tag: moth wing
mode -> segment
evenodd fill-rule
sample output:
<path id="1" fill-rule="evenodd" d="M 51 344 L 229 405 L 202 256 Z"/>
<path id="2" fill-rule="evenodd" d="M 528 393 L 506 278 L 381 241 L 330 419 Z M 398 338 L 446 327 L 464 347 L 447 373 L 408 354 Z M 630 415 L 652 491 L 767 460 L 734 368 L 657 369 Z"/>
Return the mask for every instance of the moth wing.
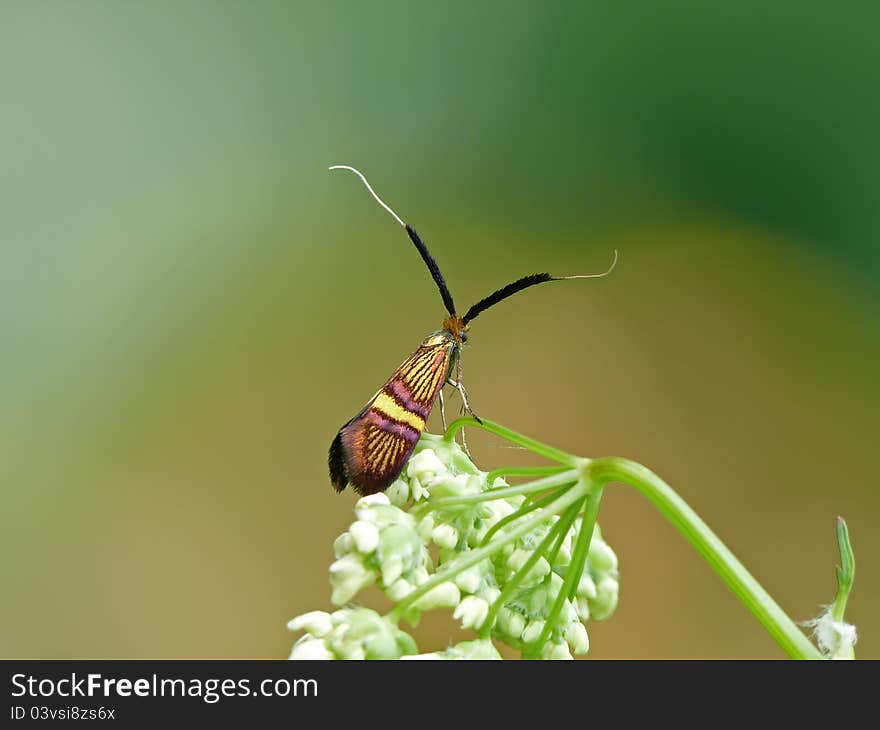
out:
<path id="1" fill-rule="evenodd" d="M 446 379 L 454 346 L 452 339 L 446 339 L 435 344 L 422 345 L 402 363 L 391 377 L 358 414 L 341 428 L 330 447 L 328 461 L 332 484 L 337 491 L 342 491 L 350 482 L 357 493 L 364 495 L 382 491 L 396 479 L 408 460 L 424 428 L 437 396 Z"/>

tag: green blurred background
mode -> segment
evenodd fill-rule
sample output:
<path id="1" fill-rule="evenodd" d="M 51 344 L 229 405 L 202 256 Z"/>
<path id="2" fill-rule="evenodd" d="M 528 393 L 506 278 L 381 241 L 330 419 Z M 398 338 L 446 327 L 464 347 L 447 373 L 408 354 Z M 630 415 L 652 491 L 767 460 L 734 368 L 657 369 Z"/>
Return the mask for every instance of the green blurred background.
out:
<path id="1" fill-rule="evenodd" d="M 880 54 L 869 4 L 816 12 L 802 3 L 679 4 L 493 3 L 3 3 L 0 7 L 0 477 L 0 657 L 285 657 L 292 642 L 284 622 L 304 610 L 328 607 L 331 541 L 350 522 L 353 495 L 332 493 L 326 473 L 326 449 L 335 433 L 443 316 L 441 301 L 410 242 L 351 175 L 326 172 L 329 163 L 362 167 L 380 193 L 424 234 L 462 307 L 524 273 L 602 271 L 617 247 L 622 260 L 611 278 L 537 288 L 482 316 L 474 325 L 463 367 L 478 413 L 580 455 L 627 455 L 654 469 L 681 492 L 796 620 L 811 618 L 834 595 L 835 517 L 849 520 L 859 569 L 848 616 L 860 627 L 859 656 L 880 657 L 880 502 L 876 475 L 880 304 L 876 282 L 880 269 Z M 622 564 L 621 604 L 614 618 L 591 629 L 593 657 L 782 657 L 782 653 L 718 579 L 650 505 L 623 486 L 610 488 L 599 519 Z M 423 650 L 442 648 L 457 633 L 449 616 L 440 614 L 415 631 Z M 472 433 L 475 456 L 487 468 L 528 458 Z"/>

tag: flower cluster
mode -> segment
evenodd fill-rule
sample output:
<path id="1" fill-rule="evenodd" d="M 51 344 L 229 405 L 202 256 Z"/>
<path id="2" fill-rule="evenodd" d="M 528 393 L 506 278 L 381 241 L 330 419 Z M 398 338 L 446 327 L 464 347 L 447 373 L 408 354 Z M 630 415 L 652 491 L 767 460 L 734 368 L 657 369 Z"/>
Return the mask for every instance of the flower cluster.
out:
<path id="1" fill-rule="evenodd" d="M 463 642 L 440 653 L 420 654 L 419 658 L 500 658 L 489 637 L 495 638 L 529 656 L 558 659 L 588 652 L 587 619 L 604 620 L 615 610 L 618 596 L 618 560 L 595 526 L 582 572 L 565 597 L 560 596 L 566 574 L 572 569 L 572 555 L 584 522 L 580 516 L 559 524 L 560 515 L 550 513 L 532 530 L 513 534 L 525 515 L 539 514 L 523 495 L 491 499 L 485 493 L 508 485 L 501 477 L 488 484 L 487 473 L 479 471 L 457 445 L 424 433 L 402 476 L 384 492 L 359 499 L 355 506 L 356 521 L 334 542 L 335 562 L 330 566 L 331 602 L 340 606 L 350 603 L 363 588 L 375 584 L 399 607 L 385 618 L 366 608 L 344 608 L 333 613 L 311 612 L 290 621 L 289 628 L 306 633 L 296 642 L 290 658 L 417 658 L 414 640 L 396 627 L 397 617 L 415 626 L 424 610 L 450 608 L 455 619 L 481 636 L 478 640 Z"/>
<path id="2" fill-rule="evenodd" d="M 549 640 L 540 649 L 540 655 L 544 658 L 570 659 L 569 649 L 572 654 L 584 654 L 590 649 L 586 625 L 588 619 L 603 620 L 611 615 L 616 607 L 618 598 L 618 584 L 617 561 L 615 554 L 603 540 L 597 526 L 592 538 L 587 565 L 577 582 L 574 597 L 563 601 Z M 552 619 L 552 607 L 563 585 L 563 578 L 571 565 L 572 547 L 582 529 L 582 522 L 579 518 L 565 535 L 558 552 L 552 562 L 541 556 L 526 574 L 514 593 L 499 611 L 493 633 L 508 644 L 526 651 L 544 631 L 546 622 Z M 545 529 L 523 538 L 516 547 L 496 563 L 496 574 L 502 582 L 524 566 L 531 555 L 534 546 L 555 523 L 554 518 Z"/>
<path id="3" fill-rule="evenodd" d="M 371 609 L 363 608 L 345 608 L 334 612 L 312 611 L 292 619 L 287 625 L 291 631 L 305 631 L 303 637 L 294 645 L 290 659 L 397 659 L 403 654 L 414 654 L 418 650 L 413 639 L 394 624 Z"/>

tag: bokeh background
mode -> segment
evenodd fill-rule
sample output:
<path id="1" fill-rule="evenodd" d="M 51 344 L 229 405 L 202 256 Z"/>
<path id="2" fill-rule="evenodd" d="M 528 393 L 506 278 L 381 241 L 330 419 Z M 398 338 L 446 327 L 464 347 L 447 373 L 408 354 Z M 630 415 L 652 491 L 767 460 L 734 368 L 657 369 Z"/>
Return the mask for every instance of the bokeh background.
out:
<path id="1" fill-rule="evenodd" d="M 877 465 L 880 333 L 880 52 L 870 5 L 813 9 L 802 3 L 656 4 L 326 2 L 4 3 L 0 12 L 0 586 L 0 657 L 285 657 L 292 642 L 284 622 L 302 611 L 328 607 L 332 539 L 349 524 L 354 497 L 331 492 L 325 452 L 334 434 L 444 315 L 439 296 L 405 235 L 350 174 L 325 171 L 337 162 L 362 167 L 378 190 L 427 239 L 462 307 L 524 273 L 602 271 L 617 247 L 621 264 L 608 279 L 540 287 L 505 303 L 476 321 L 463 364 L 478 413 L 580 455 L 628 455 L 657 471 L 691 503 L 795 619 L 808 619 L 834 597 L 837 514 L 850 524 L 859 569 L 848 615 L 860 628 L 859 656 L 880 657 L 880 505 Z M 599 521 L 622 562 L 621 602 L 616 616 L 591 630 L 593 657 L 782 657 L 782 652 L 675 531 L 632 489 L 609 488 Z M 425 650 L 441 648 L 457 634 L 449 615 L 439 615 L 414 632 Z M 528 458 L 472 433 L 475 456 L 488 468 Z"/>

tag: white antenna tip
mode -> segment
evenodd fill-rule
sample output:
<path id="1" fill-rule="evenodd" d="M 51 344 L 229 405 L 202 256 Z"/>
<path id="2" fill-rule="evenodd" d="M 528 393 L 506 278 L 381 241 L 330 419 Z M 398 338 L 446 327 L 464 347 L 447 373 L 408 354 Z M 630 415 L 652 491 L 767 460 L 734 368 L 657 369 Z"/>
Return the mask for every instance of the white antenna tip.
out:
<path id="1" fill-rule="evenodd" d="M 618 250 L 614 248 L 613 253 L 613 260 L 608 269 L 601 273 L 580 275 L 575 275 L 560 277 L 554 277 L 558 279 L 574 279 L 597 278 L 601 278 L 610 274 L 615 268 L 618 262 L 619 257 Z"/>
<path id="2" fill-rule="evenodd" d="M 402 227 L 406 227 L 406 225 L 400 217 L 381 199 L 361 172 L 355 168 L 347 165 L 339 164 L 328 166 L 328 170 L 344 169 L 350 171 L 359 176 L 362 181 L 376 201 L 388 212 L 389 212 Z"/>

